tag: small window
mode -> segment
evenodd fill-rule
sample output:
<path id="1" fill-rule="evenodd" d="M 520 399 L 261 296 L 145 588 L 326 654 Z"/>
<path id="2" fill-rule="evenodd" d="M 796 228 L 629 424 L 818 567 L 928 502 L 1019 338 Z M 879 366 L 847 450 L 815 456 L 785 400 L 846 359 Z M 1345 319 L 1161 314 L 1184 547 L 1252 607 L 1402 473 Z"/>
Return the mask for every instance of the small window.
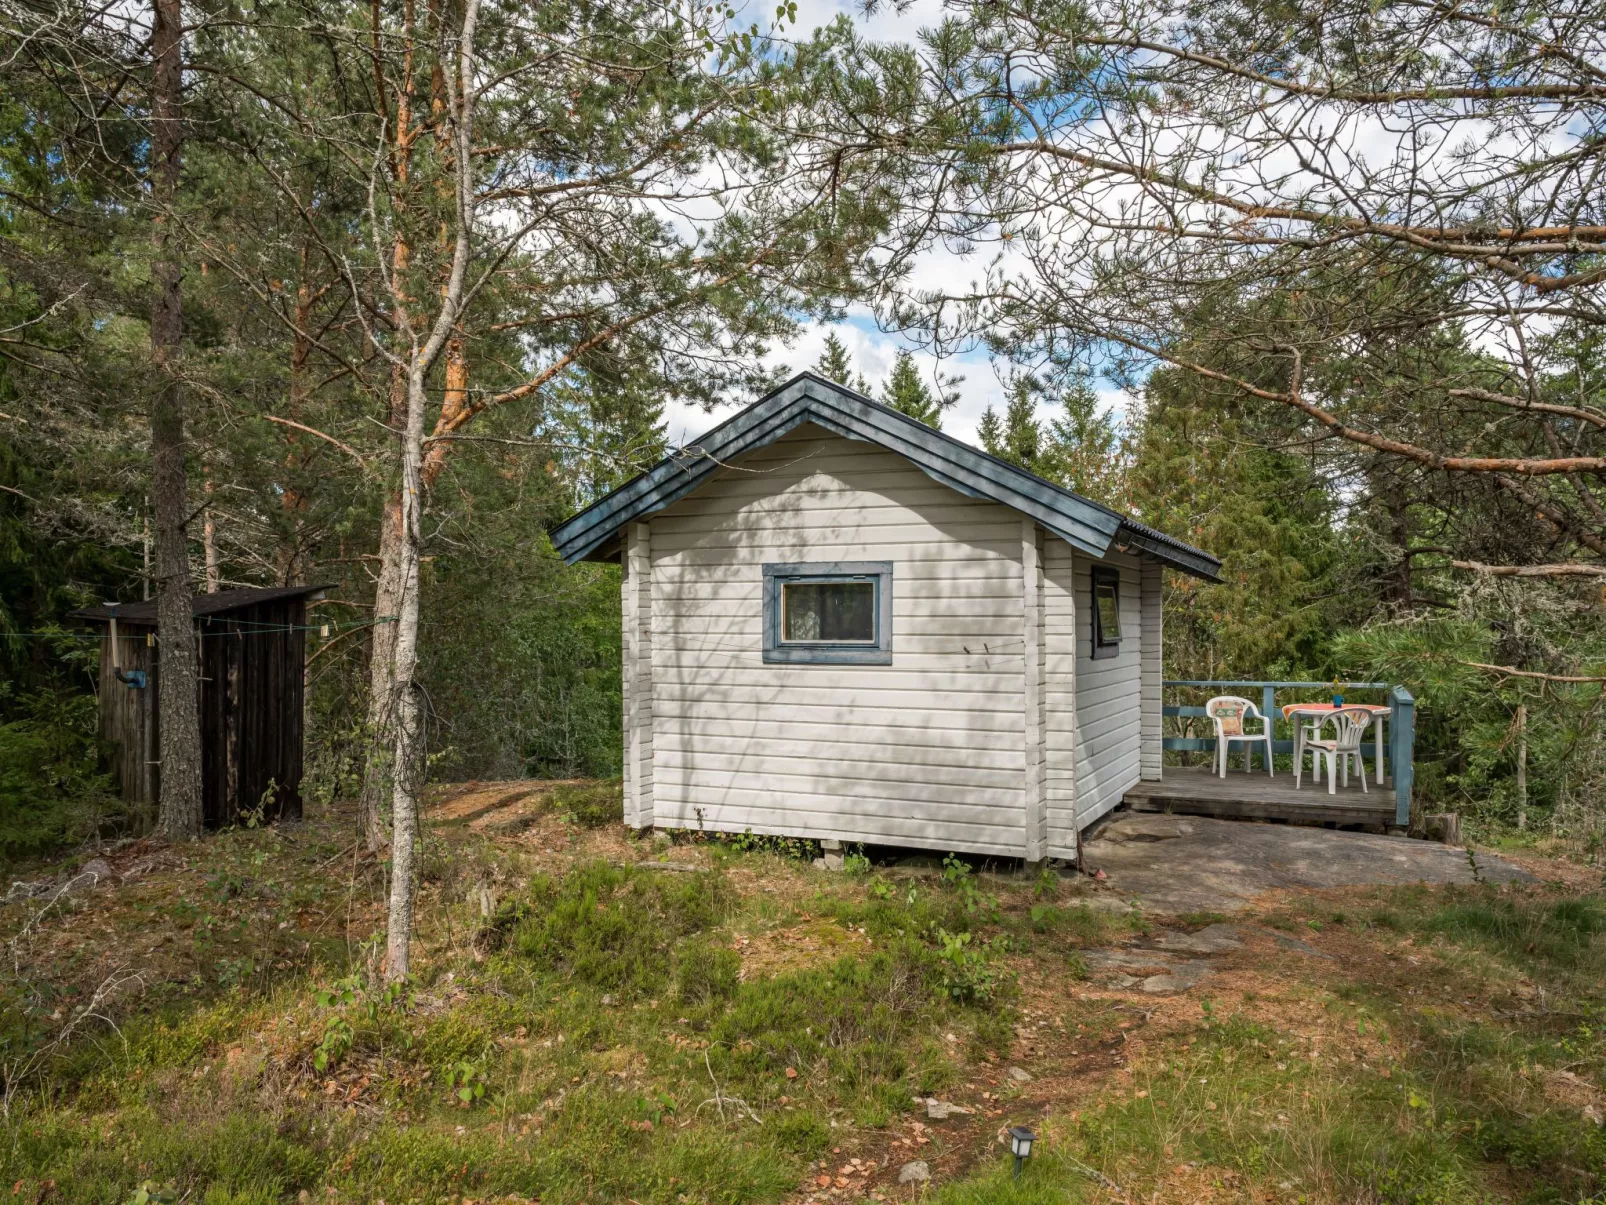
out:
<path id="1" fill-rule="evenodd" d="M 764 638 L 763 659 L 766 663 L 817 664 L 891 664 L 891 623 L 892 565 L 888 561 L 764 565 Z"/>
<path id="2" fill-rule="evenodd" d="M 1092 572 L 1092 629 L 1093 633 L 1092 654 L 1093 659 L 1118 657 L 1121 635 L 1120 624 L 1119 575 L 1115 570 L 1096 568 Z"/>

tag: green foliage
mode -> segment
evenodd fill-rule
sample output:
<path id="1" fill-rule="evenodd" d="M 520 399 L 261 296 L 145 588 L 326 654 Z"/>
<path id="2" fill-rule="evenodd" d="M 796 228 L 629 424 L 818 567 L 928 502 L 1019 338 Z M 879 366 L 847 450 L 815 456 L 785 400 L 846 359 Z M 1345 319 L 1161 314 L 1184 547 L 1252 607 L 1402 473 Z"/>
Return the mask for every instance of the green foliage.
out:
<path id="1" fill-rule="evenodd" d="M 485 1098 L 487 1078 L 483 1067 L 476 1062 L 468 1060 L 461 1060 L 449 1067 L 447 1073 L 447 1087 L 462 1105 L 471 1105 Z"/>
<path id="2" fill-rule="evenodd" d="M 1561 899 L 1527 898 L 1501 892 L 1497 887 L 1447 887 L 1428 912 L 1414 909 L 1408 920 L 1395 908 L 1374 915 L 1374 924 L 1396 929 L 1408 926 L 1422 935 L 1485 951 L 1529 972 L 1543 975 L 1574 988 L 1597 983 L 1606 972 L 1606 902 L 1595 895 Z"/>
<path id="3" fill-rule="evenodd" d="M 382 986 L 371 984 L 363 974 L 352 974 L 316 991 L 314 997 L 319 1007 L 332 1012 L 323 1021 L 323 1032 L 312 1056 L 314 1069 L 321 1073 L 336 1067 L 357 1044 L 360 1037 L 384 1031 L 410 1003 L 410 994 L 406 983 L 393 982 Z M 402 1044 L 411 1045 L 410 1034 Z M 358 1025 L 363 1028 L 363 1035 L 359 1035 Z"/>
<path id="4" fill-rule="evenodd" d="M 697 939 L 691 939 L 682 943 L 677 953 L 677 999 L 683 1007 L 695 1008 L 730 999 L 737 991 L 741 967 L 740 958 L 734 950 Z"/>
<path id="5" fill-rule="evenodd" d="M 816 839 L 754 833 L 749 829 L 738 834 L 720 833 L 683 832 L 676 836 L 694 840 L 715 840 L 723 843 L 736 852 L 770 854 L 790 860 L 810 862 L 821 855 L 821 845 Z"/>
<path id="6" fill-rule="evenodd" d="M 998 902 L 997 897 L 982 890 L 969 863 L 954 853 L 948 853 L 943 860 L 943 881 L 956 892 L 966 916 L 974 917 L 980 914 L 996 916 Z"/>
<path id="7" fill-rule="evenodd" d="M 953 400 L 939 396 L 922 380 L 912 353 L 901 349 L 896 355 L 892 371 L 882 389 L 879 401 L 931 427 L 940 429 L 942 412 Z"/>
<path id="8" fill-rule="evenodd" d="M 1053 393 L 1040 379 L 1025 373 L 1011 379 L 1003 418 L 989 405 L 977 431 L 985 450 L 991 454 L 1103 504 L 1119 508 L 1126 508 L 1131 450 L 1114 411 L 1104 408 L 1089 374 L 1074 373 Z M 1046 430 L 1037 416 L 1039 407 L 1045 399 L 1059 409 Z"/>
<path id="9" fill-rule="evenodd" d="M 1336 488 L 1308 458 L 1262 446 L 1275 440 L 1275 427 L 1262 431 L 1262 418 L 1230 393 L 1176 370 L 1161 370 L 1149 377 L 1133 435 L 1134 460 L 1130 476 L 1133 506 L 1145 522 L 1211 551 L 1223 560 L 1222 585 L 1171 575 L 1166 583 L 1164 640 L 1167 675 L 1188 678 L 1332 678 L 1337 673 L 1330 645 L 1335 634 L 1368 618 L 1377 592 L 1349 588 L 1361 547 L 1345 538 L 1333 521 L 1340 508 Z"/>
<path id="10" fill-rule="evenodd" d="M 992 948 L 975 943 L 972 932 L 951 933 L 940 928 L 936 935 L 941 947 L 937 954 L 941 976 L 941 984 L 950 999 L 959 1004 L 985 1004 L 991 1001 L 998 991 L 1005 974 L 996 966 Z"/>
<path id="11" fill-rule="evenodd" d="M 114 797 L 109 777 L 98 770 L 97 709 L 95 697 L 53 689 L 8 701 L 6 687 L 0 685 L 0 703 L 10 702 L 16 718 L 0 722 L 0 862 L 39 855 L 86 837 L 107 821 L 125 815 L 121 805 Z"/>
<path id="12" fill-rule="evenodd" d="M 1595 621 L 1559 610 L 1547 615 L 1536 606 L 1519 627 L 1469 606 L 1457 614 L 1378 624 L 1340 636 L 1334 648 L 1347 664 L 1407 685 L 1418 699 L 1415 759 L 1418 790 L 1428 800 L 1463 812 L 1476 820 L 1510 826 L 1519 818 L 1515 768 L 1520 753 L 1526 760 L 1526 822 L 1556 830 L 1574 824 L 1599 845 L 1602 808 L 1606 803 L 1601 774 L 1606 765 L 1606 719 L 1601 715 L 1602 682 L 1552 682 L 1499 675 L 1479 665 L 1542 666 L 1551 673 L 1598 677 L 1606 663 L 1606 631 Z M 1517 729 L 1517 706 L 1524 706 L 1522 730 Z"/>
<path id="13" fill-rule="evenodd" d="M 852 366 L 851 356 L 833 329 L 827 332 L 824 348 L 814 367 L 816 372 L 830 380 L 868 396 L 869 387 L 862 374 L 856 374 Z"/>
<path id="14" fill-rule="evenodd" d="M 551 807 L 583 829 L 596 829 L 623 822 L 623 801 L 622 782 L 614 781 L 576 785 L 560 785 L 552 789 Z"/>
<path id="15" fill-rule="evenodd" d="M 542 971 L 560 971 L 585 984 L 631 998 L 661 993 L 669 983 L 672 947 L 678 939 L 706 931 L 721 920 L 732 903 L 731 890 L 718 873 L 664 874 L 615 868 L 599 861 L 571 872 L 560 884 L 544 878 L 533 881 L 523 915 L 513 933 L 513 949 Z"/>
<path id="16" fill-rule="evenodd" d="M 903 1090 L 899 1108 L 907 1107 L 908 1087 L 902 1082 L 914 1067 L 910 1050 L 928 999 L 916 950 L 907 948 L 894 952 L 842 958 L 829 965 L 743 983 L 725 1014 L 712 1026 L 710 1056 L 716 1075 L 730 1075 L 744 1092 L 766 1093 L 789 1065 L 799 1072 L 799 1084 L 816 1085 L 851 1099 L 877 1092 L 888 1084 Z"/>

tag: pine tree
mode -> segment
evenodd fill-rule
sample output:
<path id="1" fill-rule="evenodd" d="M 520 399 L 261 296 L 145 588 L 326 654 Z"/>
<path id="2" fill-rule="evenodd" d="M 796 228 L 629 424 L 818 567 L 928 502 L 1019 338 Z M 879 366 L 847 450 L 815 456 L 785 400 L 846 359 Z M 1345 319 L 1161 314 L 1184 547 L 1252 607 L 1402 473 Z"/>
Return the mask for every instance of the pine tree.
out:
<path id="1" fill-rule="evenodd" d="M 880 400 L 885 404 L 936 429 L 941 428 L 941 412 L 953 399 L 938 399 L 922 380 L 916 367 L 912 353 L 902 349 L 897 355 L 893 369 L 882 389 Z"/>

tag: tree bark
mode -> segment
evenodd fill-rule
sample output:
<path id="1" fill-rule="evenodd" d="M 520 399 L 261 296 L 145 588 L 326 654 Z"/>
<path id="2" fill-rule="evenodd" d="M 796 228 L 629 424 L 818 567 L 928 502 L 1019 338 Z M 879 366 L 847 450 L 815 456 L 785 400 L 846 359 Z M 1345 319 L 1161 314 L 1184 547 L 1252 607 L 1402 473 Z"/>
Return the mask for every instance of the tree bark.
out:
<path id="1" fill-rule="evenodd" d="M 369 668 L 370 681 L 367 732 L 369 750 L 359 802 L 359 822 L 362 838 L 371 852 L 381 849 L 389 838 L 386 810 L 392 791 L 392 762 L 395 742 L 394 711 L 395 654 L 402 587 L 403 504 L 400 495 L 392 495 L 384 505 L 378 551 L 380 571 L 375 589 L 374 620 L 370 635 Z"/>
<path id="2" fill-rule="evenodd" d="M 415 683 L 420 616 L 419 581 L 426 377 L 445 347 L 462 314 L 473 231 L 472 141 L 474 98 L 473 52 L 479 0 L 465 0 L 453 89 L 453 135 L 456 227 L 451 269 L 439 312 L 422 344 L 403 310 L 402 330 L 411 343 L 406 360 L 406 419 L 401 438 L 401 477 L 396 616 L 390 712 L 396 730 L 392 766 L 392 867 L 387 934 L 386 979 L 396 983 L 410 972 L 410 939 L 414 913 L 415 867 L 418 803 L 424 768 L 422 733 Z"/>
<path id="3" fill-rule="evenodd" d="M 1516 827 L 1520 830 L 1526 830 L 1528 793 L 1527 788 L 1527 710 L 1525 704 L 1519 704 L 1516 711 L 1517 749 L 1516 779 L 1517 805 Z"/>
<path id="4" fill-rule="evenodd" d="M 220 587 L 220 563 L 216 539 L 216 527 L 215 518 L 209 502 L 214 491 L 209 467 L 203 466 L 203 492 L 208 502 L 203 515 L 203 547 L 206 587 L 206 592 L 210 594 L 218 593 Z"/>
<path id="5" fill-rule="evenodd" d="M 160 749 L 160 793 L 158 831 L 172 840 L 199 837 L 202 827 L 201 754 L 198 700 L 198 659 L 194 632 L 191 569 L 186 529 L 188 520 L 181 354 L 181 267 L 171 212 L 179 190 L 182 159 L 182 0 L 153 0 L 152 154 L 151 191 L 154 215 L 150 340 L 155 379 L 150 416 L 159 661 Z"/>
<path id="6" fill-rule="evenodd" d="M 402 442 L 402 480 L 398 552 L 397 603 L 389 716 L 395 732 L 391 766 L 391 875 L 387 940 L 386 979 L 393 982 L 407 977 L 410 967 L 410 937 L 414 914 L 415 858 L 422 756 L 420 714 L 414 682 L 417 661 L 419 621 L 419 572 L 422 446 L 426 398 L 422 368 L 416 361 L 409 378 L 407 420 Z"/>

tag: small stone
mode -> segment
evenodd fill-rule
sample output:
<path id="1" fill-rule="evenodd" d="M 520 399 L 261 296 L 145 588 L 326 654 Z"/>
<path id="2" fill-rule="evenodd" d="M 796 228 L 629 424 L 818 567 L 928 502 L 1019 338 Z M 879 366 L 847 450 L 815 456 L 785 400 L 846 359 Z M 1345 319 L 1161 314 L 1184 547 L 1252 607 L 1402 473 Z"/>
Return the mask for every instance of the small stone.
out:
<path id="1" fill-rule="evenodd" d="M 932 1098 L 926 1098 L 925 1105 L 928 1118 L 934 1120 L 945 1120 L 954 1115 L 968 1115 L 970 1110 L 953 1103 Z"/>
<path id="2" fill-rule="evenodd" d="M 110 865 L 105 859 L 97 857 L 89 860 L 67 883 L 67 894 L 74 895 L 90 890 L 113 878 L 113 872 Z"/>
<path id="3" fill-rule="evenodd" d="M 1012 1081 L 1023 1084 L 1031 1082 L 1034 1077 L 1023 1068 L 1016 1066 L 1012 1066 L 1007 1069 L 1006 1074 Z"/>
<path id="4" fill-rule="evenodd" d="M 917 1160 L 905 1164 L 901 1167 L 898 1176 L 898 1183 L 903 1185 L 928 1182 L 931 1177 L 928 1162 Z"/>

